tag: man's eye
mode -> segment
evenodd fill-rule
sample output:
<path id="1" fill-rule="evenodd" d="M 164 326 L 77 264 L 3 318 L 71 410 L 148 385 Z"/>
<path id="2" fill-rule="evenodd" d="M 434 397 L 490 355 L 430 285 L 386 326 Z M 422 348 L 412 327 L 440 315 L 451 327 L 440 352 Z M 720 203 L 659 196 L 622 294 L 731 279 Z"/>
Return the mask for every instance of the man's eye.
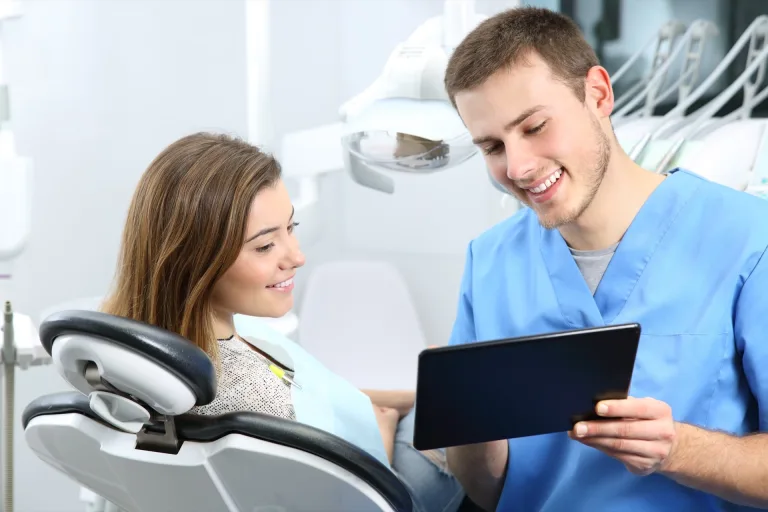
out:
<path id="1" fill-rule="evenodd" d="M 546 120 L 538 125 L 530 129 L 525 132 L 527 135 L 534 135 L 538 133 L 545 127 L 546 123 Z"/>

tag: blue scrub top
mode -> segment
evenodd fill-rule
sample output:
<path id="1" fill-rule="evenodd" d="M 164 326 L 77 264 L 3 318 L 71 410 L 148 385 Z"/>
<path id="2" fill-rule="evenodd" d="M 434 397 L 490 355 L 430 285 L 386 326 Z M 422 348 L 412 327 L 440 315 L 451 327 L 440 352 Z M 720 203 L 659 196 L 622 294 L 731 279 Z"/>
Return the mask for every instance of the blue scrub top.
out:
<path id="1" fill-rule="evenodd" d="M 764 257 L 768 243 L 768 201 L 711 182 L 680 169 L 663 181 L 649 198 L 625 233 L 593 297 L 560 233 L 540 226 L 535 213 L 527 208 L 473 240 L 469 245 L 456 319 L 450 345 L 581 328 L 636 322 L 643 326 L 630 391 L 631 396 L 656 398 L 671 406 L 675 420 L 739 435 L 768 429 L 768 257 Z M 750 510 L 676 483 L 661 475 L 633 476 L 619 461 L 569 438 L 566 432 L 509 440 L 510 459 L 498 511 L 697 511 Z"/>

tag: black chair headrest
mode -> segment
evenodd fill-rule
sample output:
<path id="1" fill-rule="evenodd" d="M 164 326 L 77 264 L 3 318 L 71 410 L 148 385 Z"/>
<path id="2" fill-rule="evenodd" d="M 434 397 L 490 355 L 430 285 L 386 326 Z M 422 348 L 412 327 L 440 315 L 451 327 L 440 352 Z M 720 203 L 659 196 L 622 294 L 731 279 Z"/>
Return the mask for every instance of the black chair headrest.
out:
<path id="1" fill-rule="evenodd" d="M 68 310 L 52 314 L 43 321 L 39 330 L 41 342 L 48 354 L 53 355 L 53 347 L 56 339 L 60 336 L 70 334 L 92 336 L 107 340 L 123 348 L 131 350 L 164 368 L 186 384 L 196 396 L 198 405 L 210 403 L 216 397 L 216 372 L 212 362 L 206 353 L 190 341 L 179 335 L 158 327 L 134 320 L 94 311 Z"/>

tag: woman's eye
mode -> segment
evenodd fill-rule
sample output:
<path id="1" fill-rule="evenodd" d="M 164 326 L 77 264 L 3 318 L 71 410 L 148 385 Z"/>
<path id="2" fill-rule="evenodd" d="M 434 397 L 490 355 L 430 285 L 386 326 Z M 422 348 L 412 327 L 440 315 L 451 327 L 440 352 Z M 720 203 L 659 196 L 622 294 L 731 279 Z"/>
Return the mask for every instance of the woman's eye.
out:
<path id="1" fill-rule="evenodd" d="M 275 245 L 275 244 L 276 243 L 272 242 L 264 246 L 255 249 L 256 251 L 261 253 L 265 253 L 272 249 Z M 299 222 L 294 222 L 290 224 L 289 225 L 287 229 L 289 233 L 293 233 L 294 229 L 299 225 Z"/>

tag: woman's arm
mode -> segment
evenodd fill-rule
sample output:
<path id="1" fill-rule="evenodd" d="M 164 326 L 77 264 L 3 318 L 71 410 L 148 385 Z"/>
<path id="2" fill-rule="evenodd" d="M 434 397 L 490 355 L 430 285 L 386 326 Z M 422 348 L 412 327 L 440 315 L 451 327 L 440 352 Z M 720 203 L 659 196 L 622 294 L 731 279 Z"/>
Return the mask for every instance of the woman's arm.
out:
<path id="1" fill-rule="evenodd" d="M 374 405 L 381 407 L 389 408 L 397 410 L 401 418 L 409 413 L 413 407 L 415 402 L 415 391 L 399 390 L 360 390 L 369 397 Z"/>

